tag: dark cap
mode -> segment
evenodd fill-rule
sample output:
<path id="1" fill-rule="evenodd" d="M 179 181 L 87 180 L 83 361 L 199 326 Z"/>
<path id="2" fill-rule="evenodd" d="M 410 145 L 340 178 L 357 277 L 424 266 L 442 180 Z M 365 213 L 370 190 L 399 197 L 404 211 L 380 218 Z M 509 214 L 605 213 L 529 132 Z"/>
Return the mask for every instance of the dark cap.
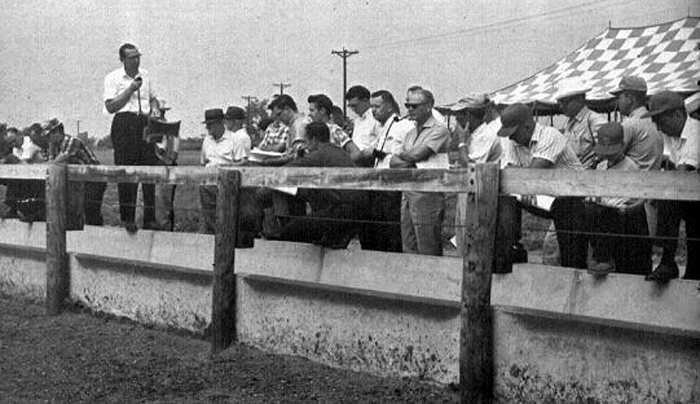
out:
<path id="1" fill-rule="evenodd" d="M 245 111 L 241 108 L 236 106 L 229 106 L 225 114 L 224 115 L 224 119 L 231 120 L 244 120 L 246 119 L 246 115 Z"/>
<path id="2" fill-rule="evenodd" d="M 532 113 L 529 107 L 521 103 L 517 103 L 509 106 L 501 113 L 501 119 L 502 127 L 498 132 L 498 137 L 509 137 L 514 133 L 515 133 L 519 126 L 533 119 Z"/>
<path id="3" fill-rule="evenodd" d="M 224 119 L 224 114 L 222 109 L 220 108 L 217 108 L 213 109 L 209 109 L 205 111 L 205 119 L 202 123 L 206 124 L 214 122 L 221 121 Z"/>
<path id="4" fill-rule="evenodd" d="M 624 141 L 624 133 L 623 126 L 617 122 L 610 122 L 602 125 L 598 130 L 598 134 L 596 143 L 594 147 L 594 152 L 599 155 L 610 155 L 618 153 L 622 150 Z"/>
<path id="5" fill-rule="evenodd" d="M 49 133 L 60 126 L 62 124 L 61 121 L 56 118 L 52 118 L 52 119 L 45 121 L 41 123 L 42 130 L 43 130 L 47 133 Z"/>
<path id="6" fill-rule="evenodd" d="M 617 96 L 624 91 L 636 91 L 646 93 L 647 91 L 647 86 L 646 82 L 643 78 L 636 76 L 623 76 L 617 88 L 609 92 L 616 96 Z"/>
<path id="7" fill-rule="evenodd" d="M 641 117 L 644 118 L 650 117 L 669 111 L 680 109 L 685 110 L 684 99 L 679 95 L 671 91 L 664 91 L 651 96 L 649 102 L 649 111 Z"/>

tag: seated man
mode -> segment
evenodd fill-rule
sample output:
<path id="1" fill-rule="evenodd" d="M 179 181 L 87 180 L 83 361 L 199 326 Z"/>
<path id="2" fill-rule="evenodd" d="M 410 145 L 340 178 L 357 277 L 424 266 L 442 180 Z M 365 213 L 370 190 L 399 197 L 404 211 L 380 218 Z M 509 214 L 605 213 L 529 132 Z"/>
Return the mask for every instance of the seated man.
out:
<path id="1" fill-rule="evenodd" d="M 42 149 L 43 153 L 48 157 L 49 162 L 84 165 L 96 165 L 100 164 L 90 149 L 78 138 L 65 134 L 63 125 L 59 120 L 54 118 L 42 124 L 42 131 L 33 133 L 32 138 L 33 142 Z M 89 225 L 103 226 L 103 221 L 101 210 L 102 200 L 107 184 L 100 182 L 86 182 L 84 188 L 84 203 L 85 223 Z"/>
<path id="2" fill-rule="evenodd" d="M 245 128 L 245 111 L 237 107 L 230 107 L 225 118 L 231 122 L 228 130 L 224 125 L 225 116 L 222 109 L 218 108 L 205 111 L 205 118 L 203 122 L 206 126 L 208 133 L 203 143 L 200 158 L 201 164 L 207 167 L 226 166 L 241 166 L 247 164 L 251 147 L 251 142 Z M 216 219 L 216 202 L 218 190 L 216 185 L 204 185 L 199 188 L 202 213 L 202 232 L 214 235 Z"/>
<path id="3" fill-rule="evenodd" d="M 45 220 L 45 180 L 6 180 L 7 188 L 5 203 L 9 209 L 3 213 L 5 218 L 12 218 L 16 217 L 25 222 L 41 221 Z M 31 140 L 43 132 L 40 123 L 35 123 L 20 132 L 12 128 L 8 130 L 7 140 L 13 148 L 13 153 L 16 158 L 9 158 L 8 162 L 24 164 L 38 164 L 46 162 L 46 154 Z"/>
<path id="4" fill-rule="evenodd" d="M 352 220 L 358 218 L 364 207 L 362 192 L 341 190 L 326 190 L 300 189 L 298 195 L 311 205 L 311 216 L 293 219 L 282 228 L 281 239 L 312 242 L 331 248 L 345 248 L 354 234 L 360 228 Z M 342 150 L 338 145 L 331 143 L 329 126 L 324 123 L 316 122 L 308 125 L 306 129 L 306 147 L 309 153 L 289 163 L 284 167 L 354 167 L 354 164 L 347 153 Z"/>
<path id="5" fill-rule="evenodd" d="M 633 274 L 645 274 L 651 271 L 651 241 L 645 236 L 649 235 L 644 206 L 645 200 L 626 198 L 586 198 L 586 221 L 592 231 L 608 235 L 592 235 L 590 239 L 594 261 L 588 271 L 594 275 L 606 275 L 614 271 Z M 623 153 L 625 138 L 623 126 L 615 121 L 601 126 L 598 132 L 598 140 L 594 148 L 594 152 L 599 162 L 597 170 L 641 170 L 638 164 Z M 640 237 L 628 237 L 624 235 L 638 236 Z"/>

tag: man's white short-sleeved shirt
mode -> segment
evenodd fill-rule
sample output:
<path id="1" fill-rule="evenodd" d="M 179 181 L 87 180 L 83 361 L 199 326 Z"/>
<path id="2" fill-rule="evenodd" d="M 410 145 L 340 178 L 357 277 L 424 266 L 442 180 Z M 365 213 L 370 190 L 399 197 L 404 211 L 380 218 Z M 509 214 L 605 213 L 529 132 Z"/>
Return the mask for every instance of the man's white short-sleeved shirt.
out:
<path id="1" fill-rule="evenodd" d="M 150 100 L 157 97 L 153 87 L 153 83 L 147 71 L 140 68 L 137 76 L 133 78 L 126 73 L 125 69 L 122 67 L 111 72 L 105 77 L 104 84 L 103 102 L 115 98 L 126 90 L 137 77 L 141 77 L 143 81 L 139 91 L 134 92 L 125 106 L 115 113 L 127 112 L 140 113 L 146 114 L 150 113 Z M 107 113 L 106 106 L 102 110 Z M 140 110 L 139 107 L 139 94 L 140 96 Z"/>

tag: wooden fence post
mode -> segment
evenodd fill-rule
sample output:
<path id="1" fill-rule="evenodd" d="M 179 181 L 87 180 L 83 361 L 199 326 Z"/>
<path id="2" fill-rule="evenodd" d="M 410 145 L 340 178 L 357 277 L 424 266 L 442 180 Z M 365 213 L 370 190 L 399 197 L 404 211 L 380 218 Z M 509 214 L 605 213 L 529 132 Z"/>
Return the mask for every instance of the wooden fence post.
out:
<path id="1" fill-rule="evenodd" d="M 57 315 L 62 312 L 65 301 L 69 297 L 70 277 L 66 247 L 66 232 L 68 197 L 68 173 L 67 166 L 63 164 L 50 164 L 49 173 L 46 185 L 46 225 L 47 239 L 46 243 L 47 259 L 46 288 L 46 310 L 48 315 Z"/>
<path id="2" fill-rule="evenodd" d="M 218 192 L 216 207 L 216 223 L 213 289 L 212 299 L 213 297 L 211 335 L 211 354 L 216 354 L 224 350 L 235 340 L 236 332 L 236 279 L 234 271 L 236 238 L 238 231 L 238 218 L 240 195 L 241 173 L 233 170 L 219 169 Z"/>
<path id="3" fill-rule="evenodd" d="M 466 228 L 465 246 L 463 250 L 463 273 L 461 303 L 460 362 L 460 394 L 462 403 L 491 403 L 493 392 L 492 317 L 490 302 L 491 276 L 494 262 L 497 208 L 499 185 L 499 168 L 497 163 L 474 164 L 468 167 L 469 182 L 472 187 L 466 198 L 466 207 L 462 225 Z"/>

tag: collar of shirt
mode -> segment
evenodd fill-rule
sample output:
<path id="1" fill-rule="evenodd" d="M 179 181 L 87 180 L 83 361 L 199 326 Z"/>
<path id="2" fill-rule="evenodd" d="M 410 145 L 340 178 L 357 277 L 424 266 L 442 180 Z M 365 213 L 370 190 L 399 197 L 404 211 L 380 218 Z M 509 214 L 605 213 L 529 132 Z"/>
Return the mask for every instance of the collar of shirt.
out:
<path id="1" fill-rule="evenodd" d="M 589 112 L 589 108 L 588 110 L 587 106 L 583 106 L 581 110 L 574 117 L 569 120 L 570 125 L 573 125 L 574 122 L 578 123 L 579 122 L 583 122 L 586 118 L 586 117 Z"/>
<path id="2" fill-rule="evenodd" d="M 642 119 L 642 115 L 646 113 L 648 109 L 644 106 L 640 106 L 632 111 L 629 116 L 628 119 Z"/>
<path id="3" fill-rule="evenodd" d="M 416 125 L 417 133 L 419 134 L 425 129 L 430 128 L 436 125 L 438 123 L 437 122 L 434 117 L 431 116 L 423 125 L 419 127 L 416 121 Z"/>
<path id="4" fill-rule="evenodd" d="M 540 139 L 543 128 L 539 123 L 535 123 L 535 127 L 532 136 L 528 145 L 528 148 L 532 148 L 532 146 L 536 144 L 539 140 Z M 517 142 L 516 145 L 518 145 Z"/>

